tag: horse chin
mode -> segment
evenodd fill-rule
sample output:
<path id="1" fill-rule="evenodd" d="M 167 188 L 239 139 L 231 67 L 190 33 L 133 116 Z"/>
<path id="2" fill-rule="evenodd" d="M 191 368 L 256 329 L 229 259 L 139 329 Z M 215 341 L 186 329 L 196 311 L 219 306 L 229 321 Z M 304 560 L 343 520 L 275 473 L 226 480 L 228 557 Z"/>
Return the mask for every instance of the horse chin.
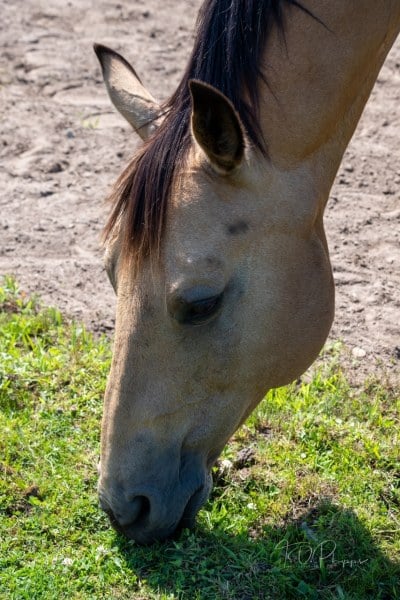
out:
<path id="1" fill-rule="evenodd" d="M 198 512 L 208 499 L 212 488 L 212 477 L 211 473 L 207 473 L 206 480 L 202 487 L 193 494 L 186 506 L 180 521 L 176 529 L 176 534 L 178 537 L 184 529 L 193 529 L 195 524 L 196 517 Z"/>
<path id="2" fill-rule="evenodd" d="M 212 489 L 212 477 L 211 473 L 207 473 L 207 477 L 203 486 L 194 493 L 189 500 L 185 508 L 181 518 L 171 535 L 165 537 L 164 539 L 178 539 L 185 529 L 191 530 L 194 529 L 197 515 L 199 511 L 208 499 Z"/>

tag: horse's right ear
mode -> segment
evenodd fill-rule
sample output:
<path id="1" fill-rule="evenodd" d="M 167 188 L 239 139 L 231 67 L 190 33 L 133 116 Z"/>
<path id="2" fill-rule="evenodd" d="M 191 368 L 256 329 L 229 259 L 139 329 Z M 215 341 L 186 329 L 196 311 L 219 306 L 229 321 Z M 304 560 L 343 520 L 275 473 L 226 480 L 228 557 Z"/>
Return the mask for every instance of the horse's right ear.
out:
<path id="1" fill-rule="evenodd" d="M 234 171 L 242 162 L 245 154 L 246 140 L 244 129 L 239 116 L 229 99 L 217 89 L 210 85 L 198 80 L 190 80 L 189 85 L 192 102 L 192 113 L 191 117 L 192 133 L 196 141 L 207 157 L 212 167 L 220 174 L 226 175 Z"/>
<path id="2" fill-rule="evenodd" d="M 94 50 L 100 62 L 103 76 L 110 99 L 118 110 L 131 125 L 144 141 L 154 132 L 158 125 L 157 120 L 160 113 L 160 109 L 159 105 L 153 97 L 144 87 L 132 66 L 120 55 L 111 49 L 99 44 L 94 44 Z"/>

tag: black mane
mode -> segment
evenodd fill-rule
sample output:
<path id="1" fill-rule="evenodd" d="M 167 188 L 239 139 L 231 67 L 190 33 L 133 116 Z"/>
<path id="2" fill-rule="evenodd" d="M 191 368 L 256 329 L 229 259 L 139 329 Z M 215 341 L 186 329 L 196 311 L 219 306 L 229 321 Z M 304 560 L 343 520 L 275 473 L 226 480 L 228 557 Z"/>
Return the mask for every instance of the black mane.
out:
<path id="1" fill-rule="evenodd" d="M 175 175 L 184 161 L 191 142 L 190 124 L 191 104 L 188 83 L 190 79 L 197 79 L 214 86 L 230 99 L 240 116 L 250 142 L 266 156 L 267 148 L 259 123 L 259 80 L 265 80 L 260 59 L 273 24 L 284 33 L 284 7 L 291 5 L 308 12 L 297 0 L 205 0 L 199 12 L 195 41 L 190 59 L 183 77 L 174 94 L 163 106 L 164 120 L 157 132 L 143 145 L 118 180 L 112 195 L 113 209 L 104 233 L 105 240 L 111 236 L 116 225 L 122 228 L 122 251 L 125 256 L 133 256 L 137 268 L 142 259 L 154 252 L 159 255 L 166 217 L 168 201 Z"/>

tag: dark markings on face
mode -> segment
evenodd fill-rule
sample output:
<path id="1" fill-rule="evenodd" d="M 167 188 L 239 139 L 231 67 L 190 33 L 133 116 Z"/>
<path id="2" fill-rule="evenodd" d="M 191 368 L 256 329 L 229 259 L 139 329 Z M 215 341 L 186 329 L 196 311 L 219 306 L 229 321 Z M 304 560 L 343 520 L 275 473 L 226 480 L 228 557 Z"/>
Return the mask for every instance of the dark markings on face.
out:
<path id="1" fill-rule="evenodd" d="M 240 220 L 227 226 L 226 230 L 229 235 L 237 235 L 246 233 L 248 231 L 249 227 L 248 223 L 244 221 Z"/>

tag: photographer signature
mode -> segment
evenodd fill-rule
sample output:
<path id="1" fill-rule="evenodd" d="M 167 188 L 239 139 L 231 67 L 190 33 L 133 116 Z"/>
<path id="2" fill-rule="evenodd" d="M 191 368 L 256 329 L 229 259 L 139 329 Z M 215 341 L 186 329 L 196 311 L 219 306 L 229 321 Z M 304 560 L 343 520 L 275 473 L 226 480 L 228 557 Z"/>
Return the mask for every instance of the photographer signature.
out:
<path id="1" fill-rule="evenodd" d="M 345 567 L 354 568 L 366 564 L 369 559 L 338 559 L 335 554 L 337 548 L 336 543 L 332 540 L 325 540 L 314 546 L 307 542 L 298 542 L 290 544 L 286 539 L 277 544 L 276 548 L 284 551 L 285 564 L 290 563 L 296 563 L 304 565 L 312 565 L 320 567 L 322 563 L 326 566 L 331 566 L 336 568 L 341 567 L 343 570 Z"/>

